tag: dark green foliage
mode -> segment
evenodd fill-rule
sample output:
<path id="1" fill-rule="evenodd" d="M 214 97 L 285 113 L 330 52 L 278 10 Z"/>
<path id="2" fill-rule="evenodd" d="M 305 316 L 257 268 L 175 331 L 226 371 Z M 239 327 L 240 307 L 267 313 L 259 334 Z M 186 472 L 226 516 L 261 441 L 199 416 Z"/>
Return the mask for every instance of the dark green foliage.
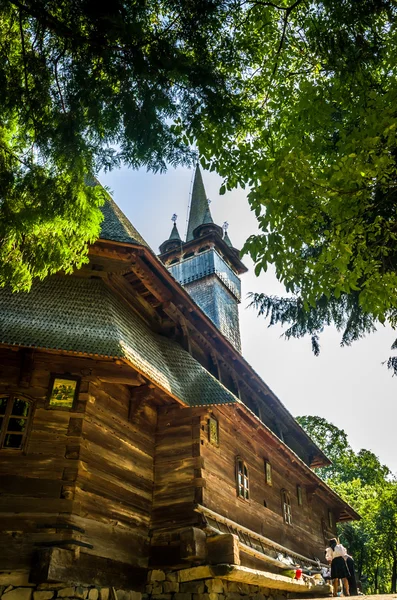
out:
<path id="1" fill-rule="evenodd" d="M 98 207 L 106 198 L 102 189 L 85 185 L 88 177 L 94 175 L 101 169 L 110 169 L 123 163 L 133 168 L 143 165 L 152 170 L 164 170 L 167 164 L 189 164 L 193 158 L 190 142 L 201 127 L 202 113 L 214 124 L 226 115 L 231 122 L 238 116 L 233 89 L 233 69 L 229 70 L 231 33 L 227 26 L 228 3 L 215 0 L 171 0 L 147 2 L 124 0 L 100 3 L 89 0 L 61 0 L 51 3 L 40 0 L 0 0 L 0 285 L 10 283 L 14 290 L 28 289 L 33 279 L 61 269 L 69 271 L 84 260 L 87 244 L 98 237 L 101 214 Z"/>
<path id="2" fill-rule="evenodd" d="M 332 461 L 333 465 L 315 471 L 348 502 L 355 508 L 362 517 L 362 521 L 338 525 L 341 540 L 355 560 L 359 577 L 366 576 L 366 592 L 396 592 L 397 554 L 397 482 L 386 465 L 382 465 L 373 452 L 363 449 L 356 453 L 349 445 L 347 434 L 321 417 L 313 416 L 301 416 L 296 419 L 318 445 Z"/>

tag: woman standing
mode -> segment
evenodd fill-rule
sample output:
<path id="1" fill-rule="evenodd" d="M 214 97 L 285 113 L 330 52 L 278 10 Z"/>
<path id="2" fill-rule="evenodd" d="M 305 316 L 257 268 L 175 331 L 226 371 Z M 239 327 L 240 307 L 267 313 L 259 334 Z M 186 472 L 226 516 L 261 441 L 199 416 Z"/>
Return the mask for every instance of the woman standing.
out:
<path id="1" fill-rule="evenodd" d="M 333 584 L 333 597 L 337 596 L 339 579 L 342 579 L 342 584 L 346 595 L 349 596 L 349 587 L 348 578 L 350 575 L 346 562 L 347 552 L 343 545 L 339 544 L 337 540 L 334 538 L 329 541 L 329 546 L 326 550 L 326 560 L 331 563 L 331 577 Z"/>

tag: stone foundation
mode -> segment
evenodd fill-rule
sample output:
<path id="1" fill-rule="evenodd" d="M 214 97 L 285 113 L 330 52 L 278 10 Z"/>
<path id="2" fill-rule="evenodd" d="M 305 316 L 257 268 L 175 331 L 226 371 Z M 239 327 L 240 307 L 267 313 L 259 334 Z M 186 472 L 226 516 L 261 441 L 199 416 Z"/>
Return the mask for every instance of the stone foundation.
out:
<path id="1" fill-rule="evenodd" d="M 287 594 L 282 592 L 244 583 L 235 582 L 212 578 L 185 582 L 179 582 L 179 573 L 176 571 L 166 572 L 158 570 L 152 570 L 148 576 L 148 584 L 146 587 L 146 593 L 142 596 L 142 600 L 287 600 Z"/>
<path id="2" fill-rule="evenodd" d="M 0 599 L 3 600 L 99 600 L 141 600 L 142 594 L 137 592 L 111 588 L 107 587 L 79 586 L 72 586 L 61 583 L 46 583 L 35 585 L 36 584 L 23 583 L 23 585 L 0 585 Z"/>
<path id="3" fill-rule="evenodd" d="M 29 584 L 27 575 L 23 577 L 12 574 L 7 578 L 6 574 L 0 574 L 0 600 L 287 600 L 288 593 L 253 585 L 214 578 L 183 582 L 179 581 L 179 571 L 169 571 L 153 570 L 148 572 L 148 582 L 144 593 L 114 588 L 78 585 L 74 586 L 61 583 L 55 583 Z"/>

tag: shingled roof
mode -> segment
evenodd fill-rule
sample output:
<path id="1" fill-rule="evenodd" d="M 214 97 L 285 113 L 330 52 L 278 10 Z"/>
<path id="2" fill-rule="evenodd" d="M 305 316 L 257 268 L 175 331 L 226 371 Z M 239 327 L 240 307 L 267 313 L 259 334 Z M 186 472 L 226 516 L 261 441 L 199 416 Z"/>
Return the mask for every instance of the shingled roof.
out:
<path id="1" fill-rule="evenodd" d="M 104 217 L 101 227 L 100 239 L 101 239 L 123 243 L 138 244 L 149 248 L 148 244 L 131 223 L 110 196 L 109 197 L 105 204 L 101 207 Z"/>
<path id="2" fill-rule="evenodd" d="M 90 356 L 123 359 L 158 386 L 188 406 L 241 403 L 239 399 L 228 390 L 190 355 L 176 343 L 154 332 L 125 304 L 115 296 L 101 279 L 84 279 L 72 276 L 55 276 L 33 285 L 30 292 L 14 294 L 8 289 L 0 289 L 0 344 L 30 347 L 46 350 L 58 350 Z"/>

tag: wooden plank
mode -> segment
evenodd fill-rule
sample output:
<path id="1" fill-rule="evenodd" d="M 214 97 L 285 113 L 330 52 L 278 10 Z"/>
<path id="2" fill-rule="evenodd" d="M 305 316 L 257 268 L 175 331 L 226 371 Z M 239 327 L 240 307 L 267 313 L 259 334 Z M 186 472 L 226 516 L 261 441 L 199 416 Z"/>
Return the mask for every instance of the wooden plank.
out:
<path id="1" fill-rule="evenodd" d="M 193 562 L 205 560 L 207 554 L 206 537 L 205 532 L 197 528 L 192 527 L 181 532 L 180 537 L 180 556 L 182 560 L 193 561 Z M 167 547 L 165 547 L 165 552 L 167 551 Z"/>
<path id="2" fill-rule="evenodd" d="M 240 564 L 239 542 L 237 536 L 232 534 L 223 534 L 219 535 L 214 535 L 207 538 L 207 545 L 208 563 L 213 564 L 226 563 L 236 565 Z"/>
<path id="3" fill-rule="evenodd" d="M 179 571 L 179 582 L 185 582 L 210 578 L 218 578 L 230 581 L 234 581 L 267 588 L 297 593 L 306 593 L 310 592 L 310 587 L 301 580 L 295 580 L 276 574 L 268 572 L 256 570 L 236 565 L 223 564 L 211 565 L 201 566 Z"/>
<path id="4" fill-rule="evenodd" d="M 51 548 L 38 551 L 34 555 L 30 580 L 36 583 L 51 582 L 55 581 L 75 585 L 113 586 L 118 588 L 131 589 L 142 592 L 146 581 L 146 569 L 133 568 L 129 564 L 89 555 L 82 552 L 77 560 L 71 550 L 56 548 Z"/>

